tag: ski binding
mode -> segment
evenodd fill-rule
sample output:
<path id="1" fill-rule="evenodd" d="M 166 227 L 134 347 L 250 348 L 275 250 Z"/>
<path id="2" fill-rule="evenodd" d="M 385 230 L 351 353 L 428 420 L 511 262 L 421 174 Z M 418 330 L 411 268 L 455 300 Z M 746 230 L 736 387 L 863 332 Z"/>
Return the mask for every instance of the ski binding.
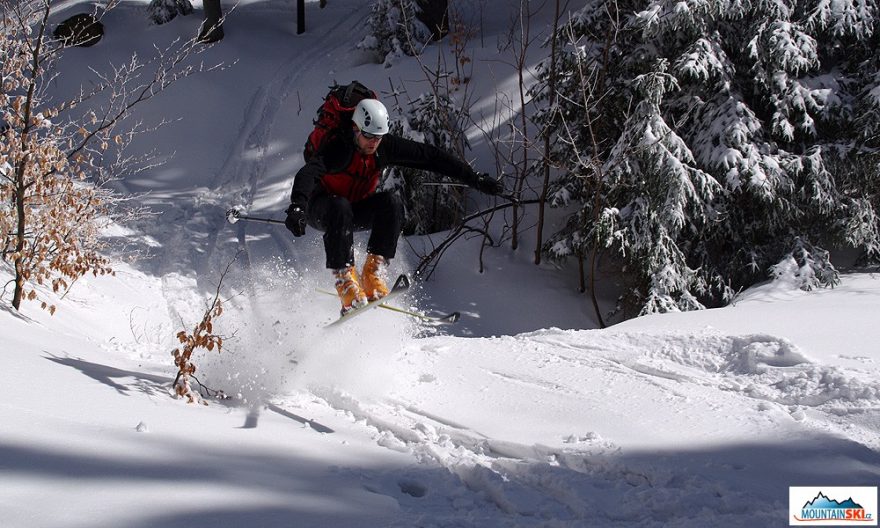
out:
<path id="1" fill-rule="evenodd" d="M 396 280 L 393 286 L 387 295 L 377 300 L 368 302 L 367 304 L 354 308 L 344 313 L 336 320 L 326 325 L 326 327 L 330 327 L 338 325 L 356 316 L 368 311 L 372 308 L 376 308 L 382 306 L 387 302 L 404 293 L 410 288 L 410 280 L 405 274 L 401 274 Z"/>

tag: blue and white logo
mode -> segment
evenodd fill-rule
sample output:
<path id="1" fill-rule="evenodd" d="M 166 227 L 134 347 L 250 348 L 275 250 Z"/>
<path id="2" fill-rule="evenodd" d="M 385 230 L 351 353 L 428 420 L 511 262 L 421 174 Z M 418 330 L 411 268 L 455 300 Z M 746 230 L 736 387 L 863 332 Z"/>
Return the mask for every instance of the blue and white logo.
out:
<path id="1" fill-rule="evenodd" d="M 820 525 L 827 526 L 877 526 L 877 487 L 789 487 L 789 526 L 809 525 L 814 526 Z"/>

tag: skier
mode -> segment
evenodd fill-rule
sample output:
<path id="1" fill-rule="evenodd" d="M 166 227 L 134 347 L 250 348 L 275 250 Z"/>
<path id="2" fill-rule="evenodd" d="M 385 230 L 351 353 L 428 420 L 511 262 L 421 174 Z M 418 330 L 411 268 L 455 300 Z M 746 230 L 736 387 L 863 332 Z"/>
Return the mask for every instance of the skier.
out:
<path id="1" fill-rule="evenodd" d="M 389 260 L 395 256 L 398 238 L 402 230 L 404 211 L 402 199 L 393 192 L 376 192 L 382 170 L 387 166 L 400 166 L 437 172 L 470 186 L 486 194 L 497 195 L 503 192 L 503 184 L 484 173 L 476 173 L 464 162 L 433 146 L 389 134 L 389 117 L 386 107 L 376 99 L 364 99 L 355 106 L 350 130 L 339 129 L 329 136 L 317 152 L 295 175 L 285 225 L 297 238 L 305 234 L 307 224 L 323 232 L 327 268 L 333 271 L 336 289 L 342 304 L 342 313 L 387 295 L 388 288 L 383 275 Z M 353 252 L 353 231 L 371 229 L 367 247 L 368 253 L 360 276 L 356 271 Z"/>

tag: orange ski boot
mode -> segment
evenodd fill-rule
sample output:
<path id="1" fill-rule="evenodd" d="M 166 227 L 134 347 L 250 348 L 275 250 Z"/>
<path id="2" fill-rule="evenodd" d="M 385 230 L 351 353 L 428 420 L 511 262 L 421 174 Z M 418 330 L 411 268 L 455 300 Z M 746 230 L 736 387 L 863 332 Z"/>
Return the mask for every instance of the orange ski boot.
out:
<path id="1" fill-rule="evenodd" d="M 341 314 L 344 314 L 354 308 L 367 304 L 368 300 L 359 283 L 357 273 L 353 265 L 347 268 L 339 269 L 333 271 L 335 279 L 335 286 L 342 304 Z"/>
<path id="2" fill-rule="evenodd" d="M 371 301 L 379 300 L 387 295 L 389 291 L 388 287 L 386 283 L 388 262 L 384 257 L 373 254 L 368 254 L 361 275 L 361 282 L 365 296 Z"/>

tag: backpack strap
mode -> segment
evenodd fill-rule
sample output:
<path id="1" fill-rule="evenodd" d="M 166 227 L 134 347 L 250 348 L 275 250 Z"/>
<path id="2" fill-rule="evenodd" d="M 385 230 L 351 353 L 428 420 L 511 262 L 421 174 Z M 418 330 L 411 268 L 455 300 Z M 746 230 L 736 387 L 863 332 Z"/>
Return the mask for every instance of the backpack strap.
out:
<path id="1" fill-rule="evenodd" d="M 353 106 L 349 103 L 352 101 L 352 94 L 355 90 L 357 81 L 349 83 L 344 92 L 342 101 L 344 106 L 348 107 Z"/>

